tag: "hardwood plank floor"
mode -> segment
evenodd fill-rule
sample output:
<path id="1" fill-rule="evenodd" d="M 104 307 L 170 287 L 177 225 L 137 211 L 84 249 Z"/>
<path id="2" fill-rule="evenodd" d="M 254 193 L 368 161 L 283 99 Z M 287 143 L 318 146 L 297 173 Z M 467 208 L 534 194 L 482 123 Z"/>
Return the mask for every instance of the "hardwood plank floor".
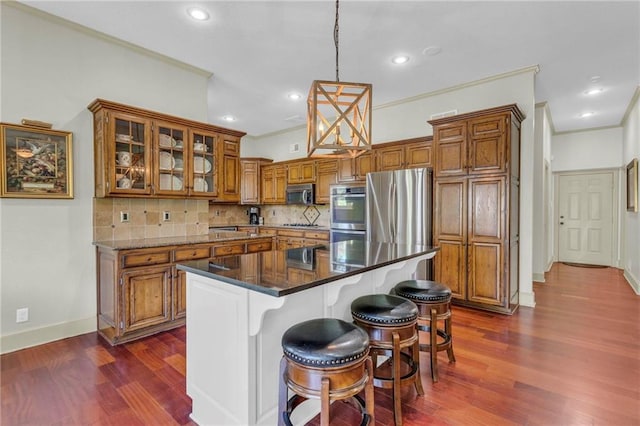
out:
<path id="1" fill-rule="evenodd" d="M 625 281 L 620 270 L 611 268 L 595 269 L 555 264 L 543 284 L 534 283 L 537 308 L 520 308 L 512 317 L 456 307 L 453 311 L 453 329 L 456 364 L 448 364 L 445 352 L 439 355 L 439 383 L 431 383 L 427 354 L 421 354 L 424 397 L 418 397 L 412 387 L 403 391 L 403 419 L 405 425 L 640 425 L 640 299 Z M 185 392 L 185 345 L 186 331 L 183 327 L 132 343 L 112 347 L 92 333 L 2 355 L 0 384 L 1 412 L 0 422 L 3 426 L 28 425 L 195 425 L 190 419 L 191 403 Z M 378 425 L 392 425 L 391 391 L 376 389 L 375 412 Z M 348 404 L 336 403 L 332 408 L 332 424 L 339 426 L 357 424 L 357 414 Z M 317 417 L 310 424 L 319 425 Z"/>

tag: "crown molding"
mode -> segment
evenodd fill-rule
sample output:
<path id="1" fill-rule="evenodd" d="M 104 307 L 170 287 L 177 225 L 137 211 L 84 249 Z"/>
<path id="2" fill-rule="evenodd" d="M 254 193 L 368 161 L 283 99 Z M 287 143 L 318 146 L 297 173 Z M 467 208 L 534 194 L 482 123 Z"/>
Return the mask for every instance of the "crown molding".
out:
<path id="1" fill-rule="evenodd" d="M 621 121 L 620 125 L 623 126 L 625 125 L 635 105 L 640 97 L 640 86 L 637 86 L 635 91 L 630 101 Z"/>

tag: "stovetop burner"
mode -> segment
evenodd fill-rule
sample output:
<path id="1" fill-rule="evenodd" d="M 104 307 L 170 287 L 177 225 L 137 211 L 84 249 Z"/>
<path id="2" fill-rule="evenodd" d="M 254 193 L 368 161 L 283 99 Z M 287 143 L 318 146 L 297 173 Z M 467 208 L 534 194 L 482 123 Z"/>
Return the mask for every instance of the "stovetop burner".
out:
<path id="1" fill-rule="evenodd" d="M 306 223 L 307 224 L 301 223 L 285 223 L 287 224 L 283 224 L 283 226 L 298 227 L 317 227 L 320 225 L 316 224 L 312 224 Z"/>

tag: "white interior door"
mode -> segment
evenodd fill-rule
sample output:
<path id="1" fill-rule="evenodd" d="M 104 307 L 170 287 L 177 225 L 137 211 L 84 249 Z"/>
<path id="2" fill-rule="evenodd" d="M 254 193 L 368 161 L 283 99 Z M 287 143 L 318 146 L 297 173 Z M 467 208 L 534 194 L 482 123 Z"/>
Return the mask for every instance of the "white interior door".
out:
<path id="1" fill-rule="evenodd" d="M 558 242 L 559 246 L 558 257 L 559 261 L 612 266 L 613 228 L 613 211 L 614 205 L 613 192 L 613 172 L 608 171 L 599 173 L 563 175 L 559 175 L 558 194 Z"/>

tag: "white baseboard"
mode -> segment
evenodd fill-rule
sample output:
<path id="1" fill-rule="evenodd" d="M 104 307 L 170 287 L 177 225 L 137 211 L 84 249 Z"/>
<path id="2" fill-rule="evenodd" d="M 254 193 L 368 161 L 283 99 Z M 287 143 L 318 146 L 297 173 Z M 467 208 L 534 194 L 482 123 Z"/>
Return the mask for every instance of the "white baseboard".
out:
<path id="1" fill-rule="evenodd" d="M 545 281 L 545 277 L 544 273 L 533 273 L 533 281 L 536 282 L 544 283 Z"/>
<path id="2" fill-rule="evenodd" d="M 529 293 L 526 293 L 521 291 L 519 294 L 519 305 L 521 306 L 532 307 L 532 308 L 536 306 L 535 299 L 535 295 L 533 292 Z"/>
<path id="3" fill-rule="evenodd" d="M 97 327 L 96 322 L 96 316 L 91 316 L 93 317 L 53 325 L 4 336 L 0 336 L 0 354 L 4 354 L 50 342 L 87 333 L 96 331 Z"/>
<path id="4" fill-rule="evenodd" d="M 628 270 L 624 270 L 623 275 L 630 285 L 636 294 L 636 295 L 640 295 L 640 281 L 635 277 Z"/>

